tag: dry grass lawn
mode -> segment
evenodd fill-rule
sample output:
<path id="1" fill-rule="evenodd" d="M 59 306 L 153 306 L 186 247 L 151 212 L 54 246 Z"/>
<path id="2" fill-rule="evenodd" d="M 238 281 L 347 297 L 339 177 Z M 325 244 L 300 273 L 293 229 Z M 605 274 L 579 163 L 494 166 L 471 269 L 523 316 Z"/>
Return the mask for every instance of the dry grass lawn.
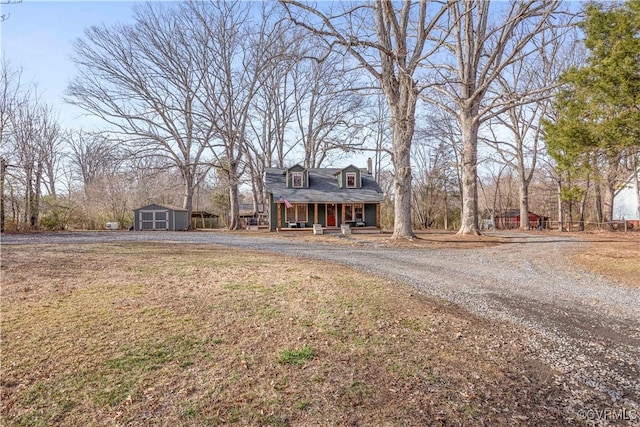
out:
<path id="1" fill-rule="evenodd" d="M 410 287 L 373 278 L 341 266 L 261 253 L 204 245 L 124 243 L 120 244 L 9 246 L 2 247 L 1 340 L 2 344 L 0 425 L 13 426 L 164 425 L 168 426 L 247 425 L 564 425 L 578 422 L 566 406 L 566 393 L 549 367 L 537 365 L 525 352 L 526 333 L 480 319 L 451 305 L 414 294 Z"/>
<path id="2" fill-rule="evenodd" d="M 584 249 L 573 255 L 572 259 L 584 268 L 615 280 L 619 282 L 633 287 L 640 288 L 640 232 L 631 232 L 627 233 L 617 232 L 594 232 L 590 233 L 577 233 L 577 237 L 587 242 Z"/>

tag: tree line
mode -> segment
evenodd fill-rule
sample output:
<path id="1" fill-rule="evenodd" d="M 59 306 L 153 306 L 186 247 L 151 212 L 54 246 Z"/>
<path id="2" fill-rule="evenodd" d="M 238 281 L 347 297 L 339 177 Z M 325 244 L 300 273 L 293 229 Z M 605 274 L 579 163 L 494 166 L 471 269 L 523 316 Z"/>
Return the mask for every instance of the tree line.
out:
<path id="1" fill-rule="evenodd" d="M 456 227 L 462 235 L 481 232 L 480 218 L 507 207 L 529 212 L 533 187 L 539 209 L 548 210 L 550 197 L 556 199 L 560 227 L 575 215 L 565 212 L 577 205 L 582 223 L 590 200 L 604 207 L 596 210 L 600 224 L 612 221 L 611 192 L 639 165 L 638 90 L 640 86 L 639 1 L 586 5 L 583 10 L 563 1 L 445 1 L 330 3 L 319 4 L 285 0 L 276 3 L 220 2 L 149 3 L 135 6 L 132 25 L 92 26 L 76 41 L 73 59 L 77 69 L 67 89 L 67 100 L 104 123 L 102 131 L 62 130 L 52 109 L 40 100 L 37 88 L 22 84 L 20 72 L 4 61 L 2 72 L 2 215 L 24 229 L 56 224 L 92 227 L 107 219 L 127 222 L 131 209 L 146 201 L 177 203 L 190 212 L 198 205 L 223 207 L 228 228 L 239 228 L 240 203 L 264 204 L 263 174 L 266 167 L 283 167 L 298 163 L 308 167 L 323 167 L 358 152 L 373 157 L 376 178 L 386 192 L 386 224 L 394 229 L 394 237 L 412 237 L 415 227 Z M 522 215 L 521 228 L 529 228 L 528 215 Z"/>

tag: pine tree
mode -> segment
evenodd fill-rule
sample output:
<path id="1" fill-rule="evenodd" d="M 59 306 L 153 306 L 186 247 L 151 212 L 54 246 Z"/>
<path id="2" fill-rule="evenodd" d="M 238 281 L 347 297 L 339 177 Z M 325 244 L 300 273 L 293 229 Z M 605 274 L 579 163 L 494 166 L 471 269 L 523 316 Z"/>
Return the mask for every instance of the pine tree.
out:
<path id="1" fill-rule="evenodd" d="M 585 34 L 585 45 L 590 53 L 585 66 L 568 70 L 561 78 L 562 85 L 555 102 L 556 112 L 555 120 L 544 122 L 545 137 L 550 155 L 555 159 L 559 170 L 575 175 L 580 171 L 584 174 L 590 172 L 597 173 L 596 179 L 604 185 L 604 222 L 613 220 L 613 196 L 617 183 L 627 173 L 622 166 L 624 157 L 640 151 L 640 0 L 630 0 L 624 3 L 606 4 L 588 4 L 581 27 Z"/>

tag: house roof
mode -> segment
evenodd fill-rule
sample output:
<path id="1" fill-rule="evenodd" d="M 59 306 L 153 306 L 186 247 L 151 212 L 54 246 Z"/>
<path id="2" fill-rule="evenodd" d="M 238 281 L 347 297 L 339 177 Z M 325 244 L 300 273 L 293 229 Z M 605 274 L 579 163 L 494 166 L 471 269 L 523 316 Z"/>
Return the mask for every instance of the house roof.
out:
<path id="1" fill-rule="evenodd" d="M 288 169 L 280 168 L 266 168 L 265 173 L 265 184 L 267 192 L 272 193 L 276 200 L 282 197 L 292 203 L 380 203 L 383 199 L 382 191 L 374 179 L 372 175 L 368 174 L 366 169 L 361 169 L 362 188 L 340 188 L 335 175 L 346 168 L 308 168 L 309 178 L 309 188 L 287 188 L 286 181 L 282 175 Z"/>

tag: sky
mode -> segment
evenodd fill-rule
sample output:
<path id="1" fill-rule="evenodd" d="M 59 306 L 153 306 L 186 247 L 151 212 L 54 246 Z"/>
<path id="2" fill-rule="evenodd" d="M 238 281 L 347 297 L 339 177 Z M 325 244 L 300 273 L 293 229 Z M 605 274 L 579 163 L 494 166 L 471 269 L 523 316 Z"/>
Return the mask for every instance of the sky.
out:
<path id="1" fill-rule="evenodd" d="M 64 93 L 69 82 L 75 74 L 75 66 L 71 60 L 74 40 L 83 36 L 84 29 L 94 25 L 124 23 L 131 22 L 135 2 L 123 1 L 40 1 L 24 0 L 20 3 L 1 6 L 2 15 L 9 15 L 7 20 L 1 23 L 0 42 L 2 54 L 14 68 L 22 68 L 23 81 L 36 84 L 41 97 L 58 113 L 63 126 L 71 128 L 88 127 L 98 127 L 97 119 L 92 120 L 84 117 L 81 110 L 64 102 Z"/>
<path id="2" fill-rule="evenodd" d="M 112 25 L 118 23 L 126 24 L 132 22 L 133 10 L 137 2 L 133 1 L 102 1 L 98 0 L 82 1 L 51 1 L 24 0 L 20 3 L 6 5 L 0 3 L 0 10 L 3 15 L 9 15 L 7 20 L 0 24 L 0 40 L 1 52 L 13 68 L 22 68 L 22 77 L 24 82 L 30 82 L 37 85 L 41 98 L 59 114 L 58 118 L 64 128 L 73 129 L 97 130 L 104 129 L 105 123 L 96 117 L 90 117 L 81 109 L 65 102 L 64 96 L 67 86 L 76 74 L 75 65 L 71 60 L 74 52 L 73 44 L 76 39 L 83 37 L 84 30 L 94 25 Z M 362 167 L 366 166 L 367 153 L 360 153 L 338 161 L 345 164 L 353 163 Z"/>

